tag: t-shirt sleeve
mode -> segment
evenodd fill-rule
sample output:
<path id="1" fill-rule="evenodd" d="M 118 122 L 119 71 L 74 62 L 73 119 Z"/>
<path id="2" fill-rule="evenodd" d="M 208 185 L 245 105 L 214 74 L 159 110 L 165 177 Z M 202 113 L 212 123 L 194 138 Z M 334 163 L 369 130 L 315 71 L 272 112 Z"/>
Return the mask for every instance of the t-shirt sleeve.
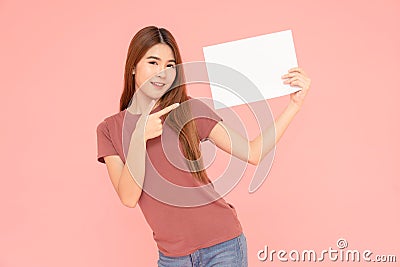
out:
<path id="1" fill-rule="evenodd" d="M 208 138 L 210 133 L 214 127 L 218 122 L 223 121 L 223 118 L 219 115 L 218 115 L 216 111 L 208 105 L 200 100 L 196 100 L 192 106 L 192 111 L 194 115 L 195 120 L 199 135 L 200 139 L 200 141 L 204 141 Z"/>
<path id="2" fill-rule="evenodd" d="M 112 142 L 109 131 L 106 121 L 102 121 L 97 127 L 97 160 L 102 163 L 105 163 L 104 158 L 105 156 L 114 155 L 118 155 L 118 154 Z"/>

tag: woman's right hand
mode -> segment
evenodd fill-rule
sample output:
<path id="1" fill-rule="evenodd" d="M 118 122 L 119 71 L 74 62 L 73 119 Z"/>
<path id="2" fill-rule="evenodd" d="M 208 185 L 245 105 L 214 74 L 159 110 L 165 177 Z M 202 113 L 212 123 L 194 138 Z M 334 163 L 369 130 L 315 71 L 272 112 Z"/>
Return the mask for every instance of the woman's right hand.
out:
<path id="1" fill-rule="evenodd" d="M 152 114 L 149 113 L 152 111 L 156 101 L 152 100 L 147 108 L 143 114 L 139 118 L 135 128 L 134 133 L 137 136 L 143 137 L 145 142 L 150 139 L 160 136 L 162 133 L 162 121 L 160 117 L 165 114 L 178 107 L 180 103 L 175 103 L 163 109 Z"/>

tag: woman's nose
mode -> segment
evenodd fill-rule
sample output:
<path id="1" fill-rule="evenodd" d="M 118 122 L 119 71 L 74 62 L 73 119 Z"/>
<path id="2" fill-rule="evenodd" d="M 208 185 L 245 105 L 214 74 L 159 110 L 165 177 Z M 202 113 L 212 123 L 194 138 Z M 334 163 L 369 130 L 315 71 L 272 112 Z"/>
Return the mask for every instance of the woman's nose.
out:
<path id="1" fill-rule="evenodd" d="M 166 75 L 166 70 L 167 68 L 160 67 L 157 74 L 158 77 L 165 77 Z"/>

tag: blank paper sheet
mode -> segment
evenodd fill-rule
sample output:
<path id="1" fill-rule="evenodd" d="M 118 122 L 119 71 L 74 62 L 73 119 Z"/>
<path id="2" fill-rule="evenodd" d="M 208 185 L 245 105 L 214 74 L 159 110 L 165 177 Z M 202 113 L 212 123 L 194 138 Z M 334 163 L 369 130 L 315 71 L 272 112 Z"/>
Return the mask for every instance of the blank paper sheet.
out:
<path id="1" fill-rule="evenodd" d="M 230 69 L 237 71 L 239 75 L 229 74 L 221 80 L 221 68 L 207 67 L 211 90 L 215 108 L 229 107 L 262 100 L 269 99 L 289 94 L 300 90 L 300 88 L 291 86 L 283 83 L 281 76 L 286 73 L 291 68 L 298 66 L 295 50 L 293 38 L 291 29 L 263 35 L 209 46 L 203 47 L 204 58 L 206 63 L 216 63 Z M 220 83 L 231 84 L 227 79 L 236 79 L 236 76 L 243 76 L 243 79 L 238 79 L 242 82 L 234 82 L 242 87 L 230 86 L 235 88 L 228 88 Z M 243 82 L 247 78 L 256 86 L 252 86 L 247 82 Z M 213 81 L 218 81 L 216 86 Z"/>

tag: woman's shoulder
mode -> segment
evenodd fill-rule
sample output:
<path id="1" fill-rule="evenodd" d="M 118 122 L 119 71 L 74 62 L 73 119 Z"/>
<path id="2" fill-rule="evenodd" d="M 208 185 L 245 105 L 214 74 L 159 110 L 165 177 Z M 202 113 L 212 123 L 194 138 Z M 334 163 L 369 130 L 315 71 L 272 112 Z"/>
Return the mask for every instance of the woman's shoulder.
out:
<path id="1" fill-rule="evenodd" d="M 113 124 L 122 122 L 124 118 L 125 112 L 126 114 L 126 109 L 122 111 L 120 111 L 118 112 L 105 117 L 104 118 L 103 120 L 98 123 L 97 127 L 99 128 L 108 127 L 108 125 L 112 125 Z"/>
<path id="2" fill-rule="evenodd" d="M 126 108 L 125 110 L 117 112 L 117 113 L 112 114 L 105 117 L 104 118 L 102 122 L 104 121 L 108 121 L 118 119 L 124 118 L 123 117 L 126 111 Z"/>

